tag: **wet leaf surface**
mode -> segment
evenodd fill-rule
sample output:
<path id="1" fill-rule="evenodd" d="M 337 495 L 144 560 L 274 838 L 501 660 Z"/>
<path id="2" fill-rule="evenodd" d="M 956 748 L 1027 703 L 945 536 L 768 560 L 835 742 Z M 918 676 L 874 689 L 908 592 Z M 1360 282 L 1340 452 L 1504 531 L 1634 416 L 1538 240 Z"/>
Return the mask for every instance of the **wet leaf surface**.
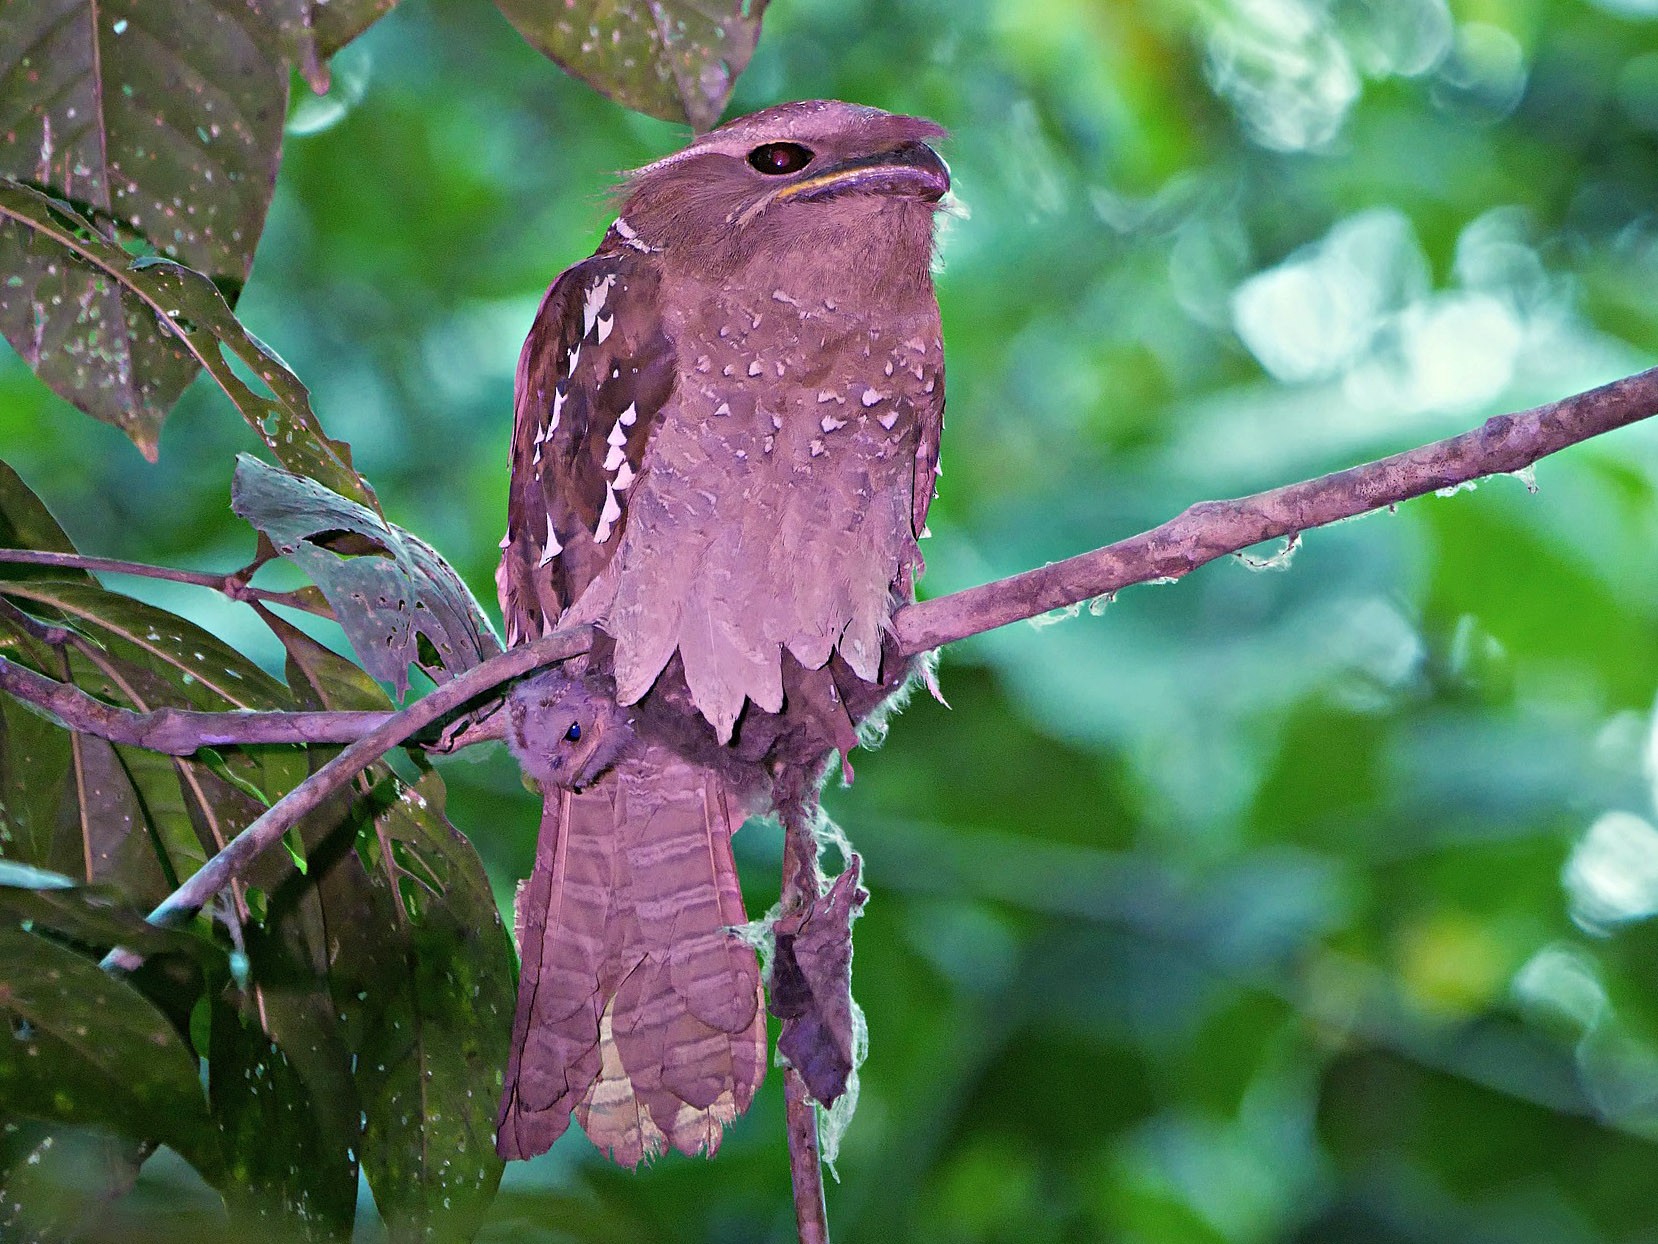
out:
<path id="1" fill-rule="evenodd" d="M 666 120 L 689 122 L 698 132 L 714 127 L 724 111 L 736 79 L 746 67 L 757 43 L 766 0 L 496 0 L 497 5 L 529 43 L 574 75 L 621 104 Z"/>
<path id="2" fill-rule="evenodd" d="M 352 466 L 349 447 L 326 436 L 311 409 L 308 391 L 279 358 L 241 326 L 217 285 L 199 272 L 167 259 L 131 255 L 68 203 L 16 181 L 0 178 L 0 326 L 10 335 L 13 320 L 28 325 L 28 335 L 12 343 L 31 365 L 47 360 L 46 379 L 68 399 L 122 427 L 152 459 L 162 417 L 199 365 L 205 368 L 280 463 L 368 506 L 376 505 L 373 491 Z M 116 298 L 123 331 L 155 341 L 177 365 L 176 374 L 152 358 L 142 367 L 96 353 L 115 338 L 104 335 L 78 342 L 65 331 L 47 339 L 55 320 L 37 315 L 31 290 L 41 274 L 62 282 L 84 281 Z M 102 392 L 121 385 L 134 386 L 140 404 L 93 409 L 76 396 L 83 390 Z M 26 260 L 7 257 L 4 248 L 15 235 L 29 250 Z M 54 380 L 50 368 L 71 368 L 67 390 Z M 231 359 L 252 372 L 263 393 L 244 380 Z M 87 324 L 107 318 L 104 310 L 86 311 Z M 69 305 L 66 291 L 50 295 Z"/>
<path id="3" fill-rule="evenodd" d="M 12 1114 L 52 1122 L 105 1125 L 128 1137 L 153 1139 L 171 1145 L 206 1173 L 217 1169 L 209 1139 L 207 1113 L 194 1058 L 165 1015 L 131 985 L 101 970 L 95 961 L 45 938 L 13 928 L 0 928 L 0 1015 L 9 1026 L 9 1039 L 0 1042 L 0 1097 Z"/>
<path id="4" fill-rule="evenodd" d="M 475 849 L 446 819 L 442 779 L 429 771 L 411 788 L 377 765 L 370 773 L 376 785 L 354 798 L 351 812 L 359 831 L 356 850 L 312 857 L 320 866 L 318 893 L 329 929 L 352 929 L 350 938 L 330 938 L 329 974 L 335 1002 L 356 1061 L 355 1082 L 366 1122 L 361 1148 L 362 1166 L 394 1241 L 469 1239 L 489 1205 L 503 1168 L 493 1149 L 495 1108 L 509 1040 L 517 962 Z M 279 619 L 270 619 L 289 654 L 288 675 L 297 697 L 318 708 L 371 709 L 386 707 L 385 694 L 354 666 Z"/>
<path id="5" fill-rule="evenodd" d="M 106 245 L 168 256 L 202 272 L 234 296 L 246 280 L 273 190 L 290 79 L 281 30 L 282 0 L 31 0 L 5 6 L 0 22 L 0 173 L 41 186 L 88 211 Z M 0 329 L 49 385 L 86 412 L 122 428 L 153 458 L 161 420 L 196 371 L 196 364 L 119 283 L 14 221 L 0 228 L 0 269 L 8 278 L 0 297 Z"/>

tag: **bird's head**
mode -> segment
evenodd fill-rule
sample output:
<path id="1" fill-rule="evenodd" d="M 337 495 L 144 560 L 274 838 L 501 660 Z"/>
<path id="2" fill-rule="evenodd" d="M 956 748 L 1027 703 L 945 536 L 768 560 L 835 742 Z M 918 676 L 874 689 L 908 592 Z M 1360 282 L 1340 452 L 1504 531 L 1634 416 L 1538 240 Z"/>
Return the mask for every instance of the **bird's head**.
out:
<path id="1" fill-rule="evenodd" d="M 632 740 L 631 726 L 613 699 L 613 687 L 596 676 L 574 676 L 552 669 L 520 682 L 508 696 L 508 744 L 528 774 L 542 785 L 582 790 L 613 766 Z"/>
<path id="2" fill-rule="evenodd" d="M 776 265 L 807 260 L 821 266 L 860 256 L 865 264 L 888 258 L 925 267 L 931 252 L 933 212 L 950 189 L 950 170 L 929 143 L 946 135 L 934 121 L 836 101 L 803 101 L 780 105 L 742 117 L 702 136 L 682 150 L 628 175 L 623 188 L 622 236 L 663 254 L 667 263 L 688 262 L 719 275 L 748 262 Z"/>

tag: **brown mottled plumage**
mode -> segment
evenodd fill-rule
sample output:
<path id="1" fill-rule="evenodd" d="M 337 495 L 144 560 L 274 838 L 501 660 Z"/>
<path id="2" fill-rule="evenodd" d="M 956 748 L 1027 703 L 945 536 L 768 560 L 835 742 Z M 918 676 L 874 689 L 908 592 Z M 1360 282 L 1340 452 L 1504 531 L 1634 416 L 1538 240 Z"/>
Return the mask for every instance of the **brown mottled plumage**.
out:
<path id="1" fill-rule="evenodd" d="M 937 463 L 944 394 L 939 319 L 930 273 L 934 212 L 949 175 L 927 142 L 943 133 L 934 123 L 834 101 L 787 104 L 734 121 L 629 177 L 621 213 L 594 256 L 566 271 L 547 294 L 524 348 L 518 372 L 508 529 L 498 581 L 511 643 L 585 620 L 602 631 L 581 687 L 605 686 L 628 711 L 629 740 L 606 771 L 578 761 L 580 784 L 542 774 L 546 805 L 535 870 L 520 894 L 521 989 L 497 1144 L 507 1158 L 541 1153 L 562 1132 L 573 1109 L 594 1142 L 627 1164 L 664 1150 L 711 1151 L 763 1077 L 765 1028 L 754 954 L 727 930 L 745 920 L 729 845 L 734 829 L 854 740 L 853 725 L 901 683 L 907 671 L 886 643 L 891 612 L 910 597 Z M 615 712 L 556 682 L 541 698 L 605 722 Z"/>

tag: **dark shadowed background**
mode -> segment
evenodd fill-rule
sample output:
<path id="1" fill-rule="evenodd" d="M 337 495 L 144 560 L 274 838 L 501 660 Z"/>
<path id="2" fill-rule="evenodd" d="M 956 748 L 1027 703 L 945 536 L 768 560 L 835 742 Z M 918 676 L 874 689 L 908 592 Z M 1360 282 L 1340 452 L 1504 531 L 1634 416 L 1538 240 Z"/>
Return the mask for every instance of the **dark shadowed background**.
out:
<path id="1" fill-rule="evenodd" d="M 865 855 L 872 899 L 857 932 L 855 991 L 869 1017 L 872 1050 L 828 1202 L 837 1240 L 1583 1244 L 1658 1240 L 1658 929 L 1658 740 L 1652 713 L 1658 676 L 1658 428 L 1644 424 L 1545 461 L 1536 473 L 1310 534 L 1287 565 L 1226 562 L 1040 627 L 1022 624 L 951 649 L 940 672 L 952 710 L 919 698 L 828 807 Z M 1651 364 L 1658 338 L 1658 1 L 1641 0 L 776 0 L 732 113 L 790 98 L 834 95 L 942 121 L 962 208 L 944 223 L 940 280 L 949 364 L 949 423 L 925 591 L 935 594 L 1055 559 L 1151 525 L 1197 499 L 1235 495 L 1406 447 Z M 628 113 L 557 72 L 477 0 L 408 0 L 338 57 L 330 96 L 297 94 L 276 201 L 239 314 L 307 380 L 327 429 L 350 442 L 391 517 L 437 544 L 486 600 L 503 522 L 513 362 L 543 288 L 601 237 L 609 176 L 678 146 L 684 131 Z M 227 571 L 249 559 L 253 539 L 227 508 L 231 455 L 254 444 L 216 390 L 200 381 L 164 429 L 159 466 L 58 401 L 8 352 L 0 362 L 0 451 L 46 499 L 84 552 Z M 545 1158 L 510 1168 L 485 1239 L 781 1241 L 792 1228 L 777 1076 L 712 1164 L 672 1157 L 635 1176 L 609 1167 L 574 1130 Z M 531 861 L 537 811 L 503 750 L 444 763 L 452 817 L 482 851 L 503 902 Z M 210 1229 L 204 1185 L 166 1156 L 150 1163 L 111 1240 Z M 242 607 L 155 583 L 121 584 L 197 619 L 281 669 L 273 640 Z M 757 826 L 737 839 L 751 913 L 775 900 L 779 839 Z"/>

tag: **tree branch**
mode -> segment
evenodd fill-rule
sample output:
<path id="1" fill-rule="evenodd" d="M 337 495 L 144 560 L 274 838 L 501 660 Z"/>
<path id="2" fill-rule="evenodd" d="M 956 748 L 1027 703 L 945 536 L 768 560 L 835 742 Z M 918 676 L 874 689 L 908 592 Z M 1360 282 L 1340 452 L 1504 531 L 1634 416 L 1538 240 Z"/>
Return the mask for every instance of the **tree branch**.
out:
<path id="1" fill-rule="evenodd" d="M 1658 414 L 1657 368 L 1531 410 L 1495 417 L 1469 432 L 1343 471 L 1232 500 L 1200 502 L 1158 527 L 1107 546 L 1037 569 L 900 609 L 892 620 L 903 653 L 912 656 L 976 634 L 1152 580 L 1181 578 L 1204 564 L 1269 539 L 1284 538 L 1486 476 L 1520 471 L 1560 449 Z"/>
<path id="2" fill-rule="evenodd" d="M 822 1177 L 817 1114 L 811 1094 L 800 1072 L 790 1064 L 783 1068 L 788 1153 L 799 1244 L 830 1244 Z M 780 911 L 784 917 L 798 912 L 820 897 L 823 887 L 818 862 L 819 846 L 813 829 L 818 808 L 816 784 L 795 773 L 786 779 L 777 803 L 784 834 Z"/>
<path id="3" fill-rule="evenodd" d="M 28 549 L 0 549 L 0 563 L 27 564 L 145 577 L 210 588 L 233 600 L 245 602 L 254 600 L 288 606 L 324 616 L 332 615 L 316 588 L 302 588 L 295 591 L 276 591 L 250 586 L 246 579 L 259 564 L 228 574 L 185 570 L 80 554 Z"/>
<path id="4" fill-rule="evenodd" d="M 508 650 L 464 672 L 359 738 L 269 808 L 150 913 L 149 922 L 163 926 L 177 923 L 194 914 L 215 894 L 243 875 L 250 862 L 367 766 L 416 732 L 506 681 L 589 650 L 593 639 L 593 627 L 583 626 L 563 630 Z M 104 958 L 104 967 L 132 971 L 143 959 L 124 947 L 116 947 Z"/>
<path id="5" fill-rule="evenodd" d="M 396 715 L 390 711 L 270 712 L 185 710 L 169 707 L 144 713 L 111 705 L 69 684 L 53 680 L 0 655 L 0 690 L 45 710 L 69 729 L 116 743 L 183 757 L 204 747 L 258 743 L 345 744 L 360 739 Z"/>

